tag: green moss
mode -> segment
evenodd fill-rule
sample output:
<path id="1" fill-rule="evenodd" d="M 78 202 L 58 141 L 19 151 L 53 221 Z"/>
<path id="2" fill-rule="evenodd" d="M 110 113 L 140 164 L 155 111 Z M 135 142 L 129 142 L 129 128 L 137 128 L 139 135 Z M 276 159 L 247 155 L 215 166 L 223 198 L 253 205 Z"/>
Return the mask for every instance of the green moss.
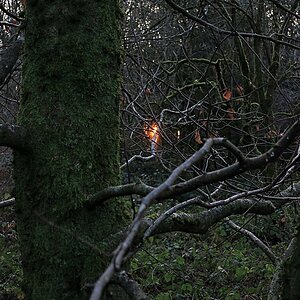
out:
<path id="1" fill-rule="evenodd" d="M 111 244 L 111 235 L 120 230 L 125 224 L 125 219 L 122 215 L 122 205 L 117 201 L 111 201 L 93 211 L 83 210 L 82 205 L 88 196 L 110 185 L 119 184 L 119 107 L 121 50 L 119 26 L 119 9 L 116 1 L 101 1 L 103 2 L 87 1 L 40 1 L 27 7 L 26 43 L 24 56 L 22 102 L 18 119 L 19 124 L 27 128 L 30 134 L 29 141 L 32 147 L 32 156 L 25 157 L 15 154 L 15 173 L 17 206 L 27 297 L 32 300 L 37 299 L 85 299 L 84 283 L 92 283 L 110 260 Z M 94 245 L 100 252 L 95 253 L 88 244 Z"/>
<path id="2" fill-rule="evenodd" d="M 10 299 L 10 297 L 21 298 L 23 293 L 21 289 L 22 277 L 22 270 L 20 266 L 20 253 L 19 248 L 17 243 L 9 241 L 10 242 L 5 241 L 4 235 L 1 235 L 0 240 L 0 299 Z M 11 233 L 16 234 L 13 229 Z"/>

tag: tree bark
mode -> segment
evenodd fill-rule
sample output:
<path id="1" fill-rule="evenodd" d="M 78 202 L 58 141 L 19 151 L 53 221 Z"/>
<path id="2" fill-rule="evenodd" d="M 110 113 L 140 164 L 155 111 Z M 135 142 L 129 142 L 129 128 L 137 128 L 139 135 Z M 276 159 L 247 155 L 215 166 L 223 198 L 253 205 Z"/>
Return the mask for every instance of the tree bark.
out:
<path id="1" fill-rule="evenodd" d="M 30 0 L 26 8 L 26 37 L 24 55 L 22 97 L 18 123 L 28 130 L 28 142 L 32 151 L 26 155 L 15 152 L 15 195 L 17 204 L 18 230 L 20 236 L 24 274 L 24 288 L 27 299 L 34 300 L 87 299 L 90 291 L 86 287 L 93 283 L 110 260 L 110 254 L 115 240 L 114 236 L 125 225 L 124 206 L 120 201 L 111 201 L 91 210 L 82 206 L 87 197 L 108 186 L 119 184 L 119 113 L 120 67 L 122 56 L 119 22 L 121 14 L 117 0 L 102 0 L 42 1 Z"/>
<path id="2" fill-rule="evenodd" d="M 300 299 L 300 288 L 299 284 L 300 280 L 300 255 L 299 257 L 300 249 L 300 233 L 298 227 L 298 231 L 294 239 L 293 247 L 290 252 L 290 256 L 282 262 L 282 272 L 281 276 L 282 280 L 282 287 L 281 291 L 282 295 L 281 299 L 286 300 L 295 300 Z"/>

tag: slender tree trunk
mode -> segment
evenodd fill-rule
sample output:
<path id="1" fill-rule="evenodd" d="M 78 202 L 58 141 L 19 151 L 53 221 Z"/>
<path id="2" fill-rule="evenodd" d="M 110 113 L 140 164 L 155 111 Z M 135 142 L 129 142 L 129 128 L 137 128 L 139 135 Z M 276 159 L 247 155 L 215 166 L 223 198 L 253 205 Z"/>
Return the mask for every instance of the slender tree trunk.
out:
<path id="1" fill-rule="evenodd" d="M 119 183 L 119 113 L 120 67 L 122 56 L 119 27 L 120 11 L 117 0 L 61 0 L 29 0 L 26 9 L 26 35 L 23 70 L 22 101 L 17 123 L 27 128 L 32 151 L 28 156 L 15 153 L 15 192 L 17 203 L 18 222 L 24 271 L 24 281 L 26 297 L 31 300 L 44 300 L 87 299 L 90 291 L 86 286 L 93 283 L 108 262 L 115 235 L 124 225 L 126 221 L 123 215 L 124 204 L 113 200 L 91 211 L 83 208 L 83 203 L 89 195 L 105 187 Z"/>
<path id="2" fill-rule="evenodd" d="M 300 280 L 300 260 L 299 256 L 300 248 L 299 229 L 297 233 L 292 240 L 290 244 L 278 265 L 271 284 L 268 297 L 268 300 L 296 300 L 300 299 L 300 288 L 299 284 Z"/>
<path id="3" fill-rule="evenodd" d="M 283 271 L 282 272 L 282 298 L 280 299 L 287 300 L 299 300 L 300 298 L 300 254 L 300 232 L 298 227 L 298 231 L 295 237 L 294 241 L 295 241 L 289 257 L 283 262 L 282 267 Z"/>

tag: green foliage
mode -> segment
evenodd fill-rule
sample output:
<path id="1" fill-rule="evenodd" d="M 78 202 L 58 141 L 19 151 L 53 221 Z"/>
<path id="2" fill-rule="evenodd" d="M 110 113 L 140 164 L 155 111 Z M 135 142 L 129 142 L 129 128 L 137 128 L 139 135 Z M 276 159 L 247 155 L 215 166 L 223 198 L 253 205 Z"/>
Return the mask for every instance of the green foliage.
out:
<path id="1" fill-rule="evenodd" d="M 159 293 L 155 298 L 155 300 L 171 300 L 170 294 L 165 292 L 161 292 L 163 293 Z"/>
<path id="2" fill-rule="evenodd" d="M 23 273 L 22 273 L 20 257 L 19 245 L 17 241 L 17 235 L 15 229 L 15 223 L 10 212 L 6 209 L 7 210 L 1 211 L 0 220 L 0 286 L 0 299 L 23 299 L 24 297 L 22 290 L 21 291 L 22 277 Z"/>
<path id="3" fill-rule="evenodd" d="M 131 261 L 130 268 L 132 275 L 143 287 L 148 294 L 154 299 L 211 299 L 211 297 L 228 300 L 243 299 L 248 295 L 255 299 L 266 298 L 270 281 L 276 268 L 262 252 L 244 237 L 235 235 L 231 237 L 224 226 L 220 226 L 215 229 L 213 234 L 205 238 L 195 235 L 187 235 L 179 233 L 170 234 L 148 239 L 143 248 Z M 279 244 L 271 249 L 276 253 L 281 254 L 280 251 L 287 245 Z"/>

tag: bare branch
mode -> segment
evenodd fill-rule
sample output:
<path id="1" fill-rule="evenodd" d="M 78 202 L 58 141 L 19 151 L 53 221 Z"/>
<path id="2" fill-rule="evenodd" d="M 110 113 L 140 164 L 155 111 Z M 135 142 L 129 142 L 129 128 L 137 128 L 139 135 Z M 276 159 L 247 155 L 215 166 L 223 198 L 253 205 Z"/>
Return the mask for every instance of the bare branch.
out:
<path id="1" fill-rule="evenodd" d="M 254 234 L 248 230 L 239 226 L 235 223 L 232 221 L 228 219 L 227 222 L 228 225 L 235 230 L 241 233 L 247 237 L 257 245 L 267 256 L 271 261 L 274 265 L 276 262 L 277 258 L 270 248 L 264 243 Z"/>
<path id="2" fill-rule="evenodd" d="M 135 155 L 132 157 L 125 163 L 120 167 L 122 169 L 136 160 L 144 161 L 148 161 L 153 159 L 157 156 L 154 154 L 147 156 L 145 156 L 145 157 L 140 154 L 141 155 Z"/>
<path id="3" fill-rule="evenodd" d="M 222 144 L 225 148 L 235 156 L 240 164 L 243 165 L 245 162 L 246 164 L 246 159 L 240 149 L 239 149 L 233 144 L 228 140 L 226 138 Z"/>
<path id="4" fill-rule="evenodd" d="M 5 14 L 14 19 L 20 22 L 21 21 L 24 19 L 17 16 L 5 8 L 3 4 L 0 4 L 0 10 L 2 10 Z"/>
<path id="5" fill-rule="evenodd" d="M 173 8 L 175 10 L 179 12 L 190 19 L 205 27 L 207 27 L 218 33 L 223 34 L 225 34 L 233 36 L 237 36 L 250 37 L 263 39 L 268 40 L 274 43 L 285 45 L 295 49 L 300 50 L 300 47 L 296 45 L 287 42 L 281 41 L 283 40 L 273 38 L 273 36 L 268 36 L 256 33 L 246 32 L 238 32 L 234 30 L 230 31 L 220 28 L 190 13 L 183 8 L 172 1 L 170 0 L 165 0 L 167 4 Z"/>
<path id="6" fill-rule="evenodd" d="M 190 167 L 195 163 L 204 157 L 209 151 L 213 145 L 215 140 L 216 141 L 220 139 L 208 139 L 201 149 L 174 170 L 167 180 L 155 189 L 148 194 L 143 200 L 138 212 L 134 220 L 131 228 L 125 240 L 120 244 L 116 250 L 115 254 L 112 261 L 108 267 L 95 284 L 95 287 L 89 300 L 96 300 L 100 299 L 104 289 L 107 284 L 111 279 L 116 270 L 120 269 L 121 265 L 126 254 L 138 232 L 143 218 L 147 209 L 151 204 L 153 200 L 163 192 L 171 188 L 172 185 L 178 177 L 182 172 Z"/>
<path id="7" fill-rule="evenodd" d="M 144 239 L 148 238 L 156 229 L 158 226 L 173 214 L 177 211 L 189 206 L 200 203 L 206 206 L 206 203 L 196 197 L 197 198 L 190 199 L 174 206 L 165 212 L 158 218 L 154 221 L 152 225 L 148 228 L 144 234 Z"/>
<path id="8" fill-rule="evenodd" d="M 268 0 L 271 2 L 281 9 L 288 13 L 288 14 L 292 15 L 298 19 L 298 20 L 300 19 L 300 15 L 289 9 L 283 5 L 281 4 L 276 0 Z"/>
<path id="9" fill-rule="evenodd" d="M 247 171 L 264 168 L 268 164 L 277 160 L 279 157 L 300 134 L 300 121 L 298 121 L 289 128 L 281 138 L 270 150 L 259 156 L 252 158 L 245 158 L 239 150 L 235 146 L 225 139 L 220 138 L 212 140 L 214 145 L 221 145 L 225 147 L 235 155 L 239 161 L 238 162 L 227 167 L 206 173 L 184 182 L 173 185 L 164 190 L 157 195 L 156 196 L 156 200 L 171 198 L 191 191 L 208 184 L 219 182 L 232 178 Z M 137 194 L 143 196 L 151 192 L 155 189 L 142 183 L 138 183 L 136 184 L 131 184 L 115 187 L 109 187 L 90 197 L 85 204 L 88 206 L 93 206 L 101 204 L 107 199 L 124 195 Z M 203 149 L 202 147 L 199 151 Z"/>
<path id="10" fill-rule="evenodd" d="M 98 300 L 100 299 L 104 289 L 108 283 L 111 279 L 115 271 L 115 267 L 113 263 L 110 263 L 109 265 L 101 276 L 97 281 L 94 286 L 93 291 L 91 295 L 90 300 Z"/>
<path id="11" fill-rule="evenodd" d="M 129 195 L 136 194 L 141 196 L 145 196 L 152 191 L 153 191 L 154 188 L 145 184 L 141 182 L 137 183 L 133 183 L 119 186 L 115 186 L 109 187 L 93 195 L 87 200 L 85 204 L 87 207 L 91 207 L 91 208 L 102 203 L 106 200 L 112 198 Z"/>
<path id="12" fill-rule="evenodd" d="M 214 225 L 225 218 L 234 215 L 238 215 L 248 213 L 254 213 L 260 215 L 267 215 L 272 213 L 275 211 L 275 207 L 272 202 L 268 201 L 256 201 L 252 200 L 242 199 L 231 203 L 224 206 L 212 208 L 212 209 L 195 214 L 181 213 L 177 213 L 171 216 L 157 227 L 155 231 L 153 231 L 152 235 L 176 231 L 199 234 L 204 234 Z"/>
<path id="13" fill-rule="evenodd" d="M 2 21 L 1 20 L 0 25 L 3 26 L 17 27 L 21 26 L 20 25 L 9 22 Z"/>
<path id="14" fill-rule="evenodd" d="M 15 204 L 15 198 L 10 198 L 12 199 L 5 200 L 0 202 L 0 208 L 11 206 Z"/>

